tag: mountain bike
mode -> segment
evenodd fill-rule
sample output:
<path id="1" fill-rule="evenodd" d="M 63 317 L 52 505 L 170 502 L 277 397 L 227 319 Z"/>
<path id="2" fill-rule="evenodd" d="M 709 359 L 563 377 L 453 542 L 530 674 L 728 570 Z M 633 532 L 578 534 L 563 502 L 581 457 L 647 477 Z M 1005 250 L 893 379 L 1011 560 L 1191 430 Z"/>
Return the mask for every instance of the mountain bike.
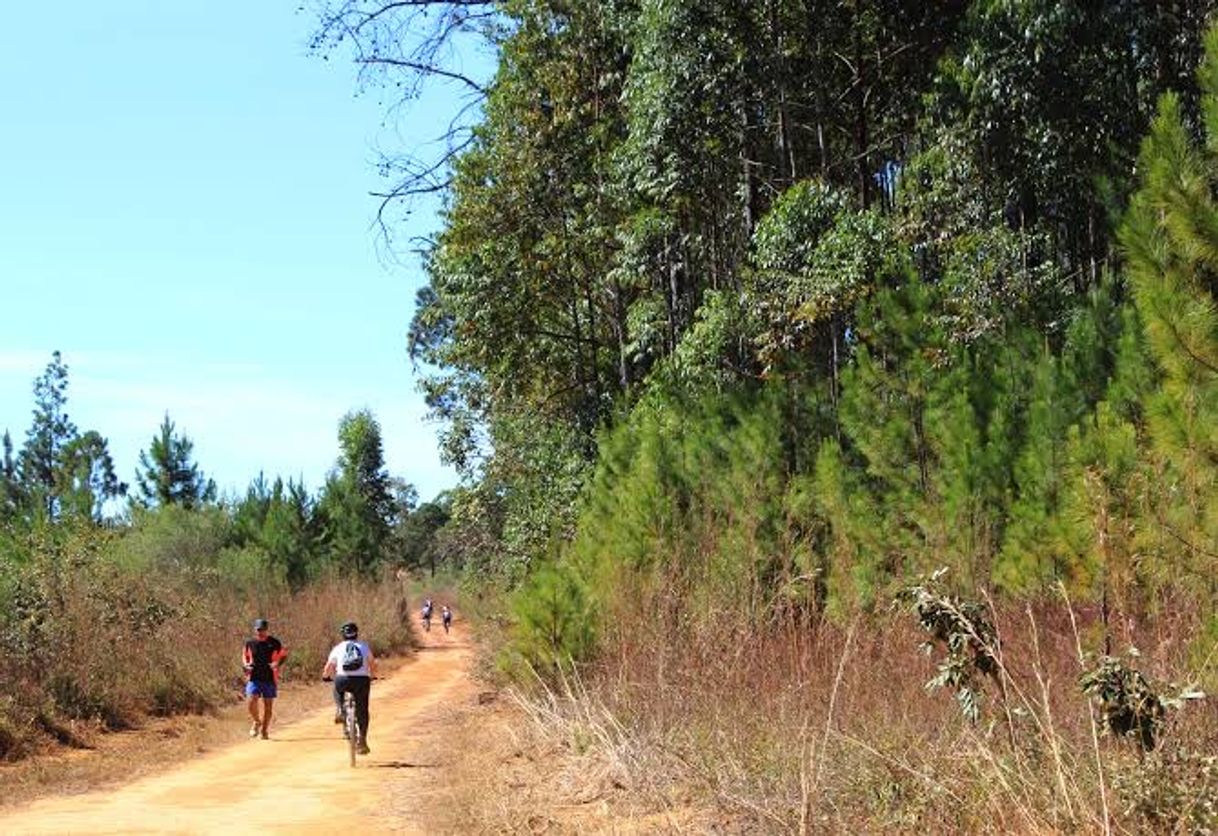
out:
<path id="1" fill-rule="evenodd" d="M 351 767 L 355 767 L 359 739 L 359 731 L 356 718 L 354 693 L 346 691 L 343 696 L 343 728 L 348 747 L 349 763 Z"/>
<path id="2" fill-rule="evenodd" d="M 342 717 L 343 735 L 347 744 L 350 766 L 355 768 L 359 739 L 359 730 L 356 715 L 354 694 L 350 691 L 344 691 L 341 713 Z M 322 681 L 331 682 L 332 678 L 326 678 Z"/>

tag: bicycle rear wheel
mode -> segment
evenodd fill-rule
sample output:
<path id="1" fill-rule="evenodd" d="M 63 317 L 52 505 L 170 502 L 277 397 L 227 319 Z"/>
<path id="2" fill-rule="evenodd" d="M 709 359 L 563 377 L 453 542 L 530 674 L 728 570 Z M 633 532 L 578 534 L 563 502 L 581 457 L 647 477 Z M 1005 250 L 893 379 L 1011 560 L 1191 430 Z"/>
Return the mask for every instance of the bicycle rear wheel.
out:
<path id="1" fill-rule="evenodd" d="M 355 767 L 358 744 L 358 726 L 355 712 L 354 695 L 348 690 L 344 695 L 344 721 L 348 747 L 349 761 L 350 767 Z"/>

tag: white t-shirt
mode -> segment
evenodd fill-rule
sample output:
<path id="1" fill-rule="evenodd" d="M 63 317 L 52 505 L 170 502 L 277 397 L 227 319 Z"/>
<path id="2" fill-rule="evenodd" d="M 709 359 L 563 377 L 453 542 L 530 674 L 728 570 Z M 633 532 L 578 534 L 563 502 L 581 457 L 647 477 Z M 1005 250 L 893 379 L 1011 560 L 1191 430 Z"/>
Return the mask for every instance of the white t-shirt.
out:
<path id="1" fill-rule="evenodd" d="M 341 676 L 370 676 L 370 664 L 373 658 L 371 648 L 366 642 L 357 640 L 344 640 L 333 647 L 327 660 L 335 665 L 335 674 Z M 349 670 L 343 670 L 343 660 L 347 654 L 347 645 L 357 645 L 363 657 L 363 665 L 357 669 Z"/>

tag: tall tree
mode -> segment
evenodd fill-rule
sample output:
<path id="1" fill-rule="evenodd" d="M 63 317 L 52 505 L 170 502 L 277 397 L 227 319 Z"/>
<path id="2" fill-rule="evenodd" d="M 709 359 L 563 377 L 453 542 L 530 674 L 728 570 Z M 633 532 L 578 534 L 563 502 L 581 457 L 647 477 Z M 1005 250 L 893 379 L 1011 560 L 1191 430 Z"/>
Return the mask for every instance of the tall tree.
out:
<path id="1" fill-rule="evenodd" d="M 176 434 L 174 424 L 166 412 L 157 436 L 152 439 L 149 449 L 140 453 L 140 466 L 135 476 L 140 495 L 133 500 L 145 508 L 176 504 L 188 508 L 215 500 L 216 488 L 214 481 L 205 477 L 196 462 L 192 461 L 193 443 L 187 436 Z"/>
<path id="2" fill-rule="evenodd" d="M 285 577 L 292 588 L 298 588 L 306 582 L 315 565 L 316 549 L 318 539 L 313 517 L 313 504 L 303 484 L 290 480 L 285 484 L 278 477 L 273 484 L 256 543 L 265 551 L 271 564 L 282 568 Z"/>
<path id="3" fill-rule="evenodd" d="M 14 449 L 10 433 L 6 429 L 2 438 L 3 457 L 0 461 L 0 522 L 10 521 L 16 517 L 24 505 L 25 499 L 23 494 L 18 465 L 13 453 Z"/>
<path id="4" fill-rule="evenodd" d="M 318 0 L 319 25 L 309 45 L 314 52 L 326 57 L 340 48 L 348 50 L 358 69 L 360 84 L 384 86 L 395 97 L 394 106 L 399 108 L 417 98 L 428 84 L 444 85 L 448 94 L 462 103 L 456 114 L 439 128 L 432 142 L 420 144 L 428 151 L 389 151 L 382 153 L 377 167 L 390 181 L 388 189 L 374 194 L 380 201 L 377 218 L 387 239 L 394 233 L 395 208 L 409 213 L 416 198 L 446 190 L 455 158 L 473 142 L 473 126 L 486 92 L 484 80 L 468 72 L 455 46 L 470 43 L 480 48 L 501 38 L 501 5 L 494 0 Z"/>
<path id="5" fill-rule="evenodd" d="M 16 464 L 22 495 L 27 498 L 29 511 L 36 517 L 54 523 L 66 513 L 100 521 L 106 501 L 125 495 L 127 486 L 116 478 L 106 439 L 92 429 L 82 435 L 67 413 L 68 368 L 56 350 L 43 374 L 34 383 L 35 405 L 32 424 Z"/>
<path id="6" fill-rule="evenodd" d="M 1140 189 L 1135 193 L 1121 231 L 1138 309 L 1146 328 L 1150 349 L 1163 374 L 1162 384 L 1149 403 L 1148 420 L 1153 446 L 1168 466 L 1168 487 L 1157 523 L 1176 544 L 1183 559 L 1176 568 L 1218 595 L 1218 424 L 1218 280 L 1214 277 L 1218 256 L 1218 201 L 1214 197 L 1218 182 L 1215 165 L 1218 160 L 1218 26 L 1206 35 L 1206 58 L 1201 71 L 1204 144 L 1195 143 L 1185 123 L 1179 96 L 1165 95 L 1139 161 Z"/>
<path id="7" fill-rule="evenodd" d="M 380 426 L 371 412 L 365 409 L 347 413 L 340 421 L 338 436 L 340 450 L 336 468 L 328 477 L 318 504 L 318 513 L 331 560 L 341 567 L 365 572 L 381 561 L 394 512 L 390 478 L 385 467 Z"/>
<path id="8" fill-rule="evenodd" d="M 117 479 L 106 439 L 96 431 L 90 430 L 68 442 L 61 451 L 58 477 L 64 513 L 99 522 L 103 519 L 106 501 L 126 495 L 128 486 Z"/>
<path id="9" fill-rule="evenodd" d="M 60 511 L 61 481 L 59 467 L 62 451 L 79 433 L 67 414 L 68 369 L 59 351 L 54 351 L 50 362 L 42 374 L 35 380 L 33 388 L 35 401 L 32 424 L 27 433 L 26 442 L 20 453 L 18 466 L 23 487 L 30 499 L 36 514 L 52 521 L 58 517 Z"/>
<path id="10" fill-rule="evenodd" d="M 393 544 L 397 559 L 407 566 L 414 568 L 427 568 L 431 575 L 435 574 L 437 561 L 442 558 L 438 533 L 451 519 L 451 501 L 444 494 L 433 501 L 423 503 L 405 513 L 393 530 Z"/>

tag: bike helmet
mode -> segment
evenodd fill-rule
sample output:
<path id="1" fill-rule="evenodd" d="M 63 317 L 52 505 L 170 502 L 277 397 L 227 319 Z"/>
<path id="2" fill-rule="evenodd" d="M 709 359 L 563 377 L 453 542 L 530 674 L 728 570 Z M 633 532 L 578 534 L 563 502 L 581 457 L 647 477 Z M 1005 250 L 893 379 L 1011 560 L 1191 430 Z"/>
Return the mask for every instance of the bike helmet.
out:
<path id="1" fill-rule="evenodd" d="M 341 628 L 341 635 L 346 639 L 350 640 L 358 637 L 358 627 L 356 623 L 352 622 L 346 622 Z"/>
<path id="2" fill-rule="evenodd" d="M 253 621 L 253 630 L 265 630 L 269 629 L 269 625 L 268 621 L 264 618 L 258 618 Z"/>

